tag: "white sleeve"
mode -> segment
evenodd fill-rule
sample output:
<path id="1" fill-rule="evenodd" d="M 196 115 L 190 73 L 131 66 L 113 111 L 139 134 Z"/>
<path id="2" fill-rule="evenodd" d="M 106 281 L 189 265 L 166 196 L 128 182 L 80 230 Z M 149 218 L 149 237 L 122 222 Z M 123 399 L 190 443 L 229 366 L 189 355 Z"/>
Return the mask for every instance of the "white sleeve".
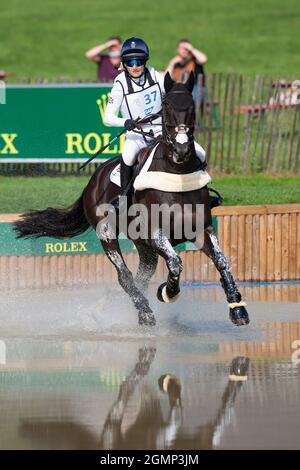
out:
<path id="1" fill-rule="evenodd" d="M 111 94 L 108 100 L 104 116 L 104 124 L 107 126 L 119 127 L 123 127 L 126 120 L 125 118 L 117 117 L 124 97 L 123 94 L 123 90 L 121 85 L 119 82 L 115 82 L 112 89 Z"/>
<path id="2" fill-rule="evenodd" d="M 162 94 L 163 99 L 165 95 L 164 80 L 164 73 L 162 72 L 155 71 L 155 75 L 157 82 L 158 82 L 162 93 Z"/>

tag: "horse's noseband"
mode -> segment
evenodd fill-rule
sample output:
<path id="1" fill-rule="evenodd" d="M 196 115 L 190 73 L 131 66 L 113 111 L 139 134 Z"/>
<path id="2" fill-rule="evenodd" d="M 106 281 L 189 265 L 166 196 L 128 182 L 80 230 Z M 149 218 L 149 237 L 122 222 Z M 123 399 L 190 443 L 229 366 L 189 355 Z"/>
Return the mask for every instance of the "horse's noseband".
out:
<path id="1" fill-rule="evenodd" d="M 188 131 L 189 133 L 189 127 L 188 127 L 184 124 L 180 124 L 179 126 L 175 127 L 176 136 L 175 137 L 175 141 L 178 143 L 183 144 L 188 142 L 189 140 Z"/>
<path id="2" fill-rule="evenodd" d="M 186 124 L 181 124 L 173 125 L 167 124 L 169 125 L 165 125 L 165 138 L 166 142 L 172 147 L 173 151 L 176 145 L 177 144 L 181 144 L 188 143 L 190 146 L 194 141 L 194 137 L 193 133 L 194 132 L 190 133 L 191 128 L 192 130 L 194 126 L 193 124 L 188 125 Z M 173 128 L 175 132 L 175 134 L 173 137 L 171 134 L 168 130 L 168 128 Z"/>
<path id="3" fill-rule="evenodd" d="M 193 131 L 194 125 L 194 103 L 189 102 L 190 96 L 184 91 L 174 91 L 164 100 L 163 121 L 165 140 L 174 151 L 177 144 L 187 144 L 190 146 L 194 141 Z M 172 94 L 180 95 L 181 100 L 178 104 L 177 100 L 170 99 Z M 170 129 L 174 129 L 175 135 L 171 135 Z M 187 118 L 187 122 L 183 123 L 179 122 Z M 184 96 L 188 96 L 188 100 L 183 100 Z M 182 116 L 183 111 L 188 115 Z"/>

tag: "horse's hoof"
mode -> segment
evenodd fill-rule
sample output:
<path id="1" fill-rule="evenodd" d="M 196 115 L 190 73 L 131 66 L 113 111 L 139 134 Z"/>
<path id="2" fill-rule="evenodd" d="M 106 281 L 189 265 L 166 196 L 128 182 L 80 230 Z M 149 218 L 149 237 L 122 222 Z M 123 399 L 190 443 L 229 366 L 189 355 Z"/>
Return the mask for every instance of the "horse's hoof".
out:
<path id="1" fill-rule="evenodd" d="M 239 326 L 246 325 L 250 322 L 248 314 L 246 308 L 243 306 L 236 306 L 238 307 L 230 308 L 229 313 L 230 320 L 236 325 Z"/>
<path id="2" fill-rule="evenodd" d="M 156 320 L 154 314 L 151 312 L 145 312 L 143 311 L 138 313 L 138 319 L 139 325 L 146 326 L 155 326 L 156 324 Z"/>
<path id="3" fill-rule="evenodd" d="M 170 303 L 175 302 L 178 298 L 180 294 L 180 291 L 176 294 L 174 296 L 170 297 L 167 292 L 167 283 L 164 283 L 160 285 L 157 291 L 157 297 L 159 301 L 166 303 Z"/>

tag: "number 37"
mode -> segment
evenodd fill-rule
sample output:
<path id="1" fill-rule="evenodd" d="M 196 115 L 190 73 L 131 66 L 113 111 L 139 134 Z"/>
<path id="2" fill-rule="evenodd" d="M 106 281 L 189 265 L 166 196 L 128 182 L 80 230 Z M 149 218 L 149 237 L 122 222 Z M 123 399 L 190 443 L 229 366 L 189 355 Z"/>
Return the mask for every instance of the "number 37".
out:
<path id="1" fill-rule="evenodd" d="M 157 91 L 155 90 L 153 91 L 149 94 L 144 95 L 145 100 L 145 104 L 147 105 L 151 103 L 153 101 L 155 102 L 156 101 Z"/>

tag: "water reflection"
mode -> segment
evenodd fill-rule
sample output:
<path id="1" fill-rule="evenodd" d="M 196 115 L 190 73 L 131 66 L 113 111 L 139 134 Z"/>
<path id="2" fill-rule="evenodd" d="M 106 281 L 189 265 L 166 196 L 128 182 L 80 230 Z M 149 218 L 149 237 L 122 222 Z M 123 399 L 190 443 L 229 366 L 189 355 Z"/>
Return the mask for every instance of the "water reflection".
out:
<path id="1" fill-rule="evenodd" d="M 61 420 L 31 419 L 22 420 L 19 430 L 20 435 L 43 447 L 48 441 L 54 448 L 61 447 L 61 438 L 67 448 L 102 449 L 177 449 L 209 449 L 219 445 L 224 429 L 231 423 L 235 400 L 247 377 L 249 365 L 249 359 L 244 357 L 237 357 L 232 360 L 228 373 L 227 383 L 214 418 L 202 426 L 197 426 L 192 434 L 188 436 L 185 431 L 183 425 L 185 419 L 183 411 L 185 405 L 181 395 L 182 385 L 180 380 L 176 375 L 169 373 L 161 375 L 155 388 L 154 383 L 142 383 L 148 375 L 151 365 L 155 358 L 156 348 L 139 348 L 137 362 L 133 368 L 120 385 L 117 398 L 108 411 L 101 434 L 100 439 L 86 427 L 75 422 Z M 125 423 L 124 418 L 132 398 L 139 402 L 136 414 L 131 423 Z M 169 409 L 165 418 L 158 389 L 168 397 Z"/>
<path id="2" fill-rule="evenodd" d="M 255 331 L 249 330 L 247 340 L 241 341 L 238 335 L 216 341 L 213 334 L 196 337 L 186 337 L 89 341 L 27 340 L 7 340 L 7 364 L 0 364 L 0 448 L 51 449 L 161 449 L 300 448 L 299 430 L 300 416 L 300 366 L 292 362 L 293 342 L 300 337 L 300 323 L 294 321 L 260 322 Z"/>

